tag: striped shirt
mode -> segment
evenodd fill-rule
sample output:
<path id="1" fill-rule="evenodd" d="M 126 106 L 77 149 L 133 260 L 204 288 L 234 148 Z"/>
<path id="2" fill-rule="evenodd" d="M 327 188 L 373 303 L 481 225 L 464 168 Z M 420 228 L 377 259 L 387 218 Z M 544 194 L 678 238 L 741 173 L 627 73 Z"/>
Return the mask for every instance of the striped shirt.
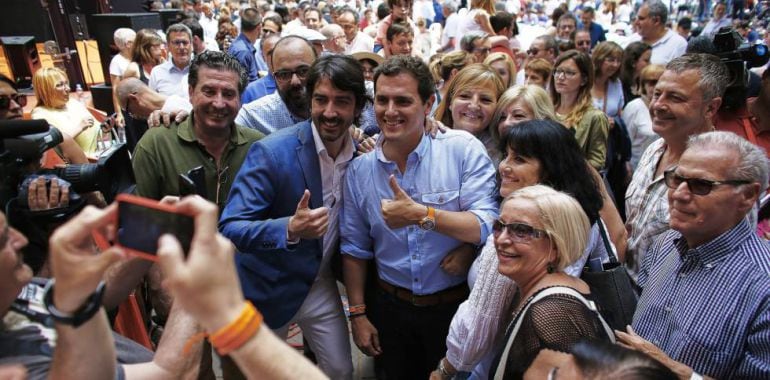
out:
<path id="1" fill-rule="evenodd" d="M 667 188 L 661 175 L 655 178 L 655 173 L 666 148 L 664 140 L 659 138 L 649 146 L 644 152 L 627 190 L 625 199 L 627 216 L 626 228 L 628 232 L 628 239 L 627 254 L 634 259 L 629 268 L 634 272 L 638 272 L 646 252 L 658 236 L 669 229 L 669 218 L 667 194 Z"/>
<path id="2" fill-rule="evenodd" d="M 712 240 L 696 248 L 688 248 L 685 240 L 680 233 L 672 230 L 662 235 L 650 249 L 645 256 L 638 280 L 643 290 L 633 320 L 633 327 L 637 333 L 660 348 L 673 359 L 692 367 L 697 373 L 717 378 L 770 378 L 770 246 L 756 235 L 747 220 L 743 219 L 739 224 Z"/>

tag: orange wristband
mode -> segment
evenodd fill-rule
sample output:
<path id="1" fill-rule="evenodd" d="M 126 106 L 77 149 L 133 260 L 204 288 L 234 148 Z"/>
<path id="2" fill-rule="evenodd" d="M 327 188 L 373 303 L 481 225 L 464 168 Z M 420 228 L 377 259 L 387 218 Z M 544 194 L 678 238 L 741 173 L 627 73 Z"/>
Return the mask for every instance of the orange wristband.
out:
<path id="1" fill-rule="evenodd" d="M 233 351 L 238 349 L 256 334 L 262 323 L 263 317 L 251 302 L 247 301 L 244 306 L 239 317 L 227 325 L 210 335 L 209 340 L 220 355 L 226 355 Z"/>

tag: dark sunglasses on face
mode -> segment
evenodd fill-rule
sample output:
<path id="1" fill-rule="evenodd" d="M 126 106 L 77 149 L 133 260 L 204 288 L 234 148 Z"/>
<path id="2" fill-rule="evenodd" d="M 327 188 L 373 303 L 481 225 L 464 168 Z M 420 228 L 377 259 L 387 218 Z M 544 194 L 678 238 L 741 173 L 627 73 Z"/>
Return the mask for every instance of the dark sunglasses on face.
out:
<path id="1" fill-rule="evenodd" d="M 538 54 L 539 53 L 539 49 L 535 48 L 531 48 L 526 52 L 530 55 L 534 55 L 533 56 Z"/>
<path id="2" fill-rule="evenodd" d="M 725 185 L 737 186 L 751 183 L 751 181 L 743 180 L 735 180 L 715 181 L 697 178 L 688 178 L 675 173 L 676 166 L 669 169 L 664 172 L 664 181 L 667 187 L 671 189 L 677 189 L 684 182 L 686 182 L 690 192 L 696 195 L 708 195 L 713 190 L 714 186 Z"/>
<path id="3" fill-rule="evenodd" d="M 21 107 L 27 106 L 27 96 L 23 94 L 17 94 L 19 93 L 11 95 L 0 95 L 0 109 L 5 110 L 10 109 L 11 105 L 11 101 L 15 102 Z"/>
<path id="4" fill-rule="evenodd" d="M 513 240 L 517 242 L 529 242 L 533 239 L 538 239 L 547 236 L 547 232 L 543 230 L 537 229 L 529 225 L 522 223 L 514 223 L 506 224 L 499 220 L 495 220 L 492 227 L 495 236 L 499 236 L 505 230 Z"/>
<path id="5" fill-rule="evenodd" d="M 291 80 L 293 75 L 296 74 L 299 79 L 302 80 L 306 79 L 309 72 L 310 68 L 309 66 L 302 66 L 294 70 L 279 70 L 273 73 L 274 77 L 279 81 L 286 82 Z"/>

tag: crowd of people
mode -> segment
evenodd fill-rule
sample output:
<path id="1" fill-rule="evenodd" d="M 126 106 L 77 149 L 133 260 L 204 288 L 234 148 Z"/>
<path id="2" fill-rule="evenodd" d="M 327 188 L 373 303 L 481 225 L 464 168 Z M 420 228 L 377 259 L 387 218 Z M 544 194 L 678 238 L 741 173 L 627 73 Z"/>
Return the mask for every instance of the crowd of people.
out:
<path id="1" fill-rule="evenodd" d="M 713 39 L 729 36 L 738 47 L 760 43 L 769 4 L 683 2 L 675 7 L 657 0 L 596 2 L 407 0 L 314 2 L 173 0 L 152 2 L 151 9 L 179 8 L 176 22 L 165 30 L 120 28 L 113 32 L 118 52 L 109 66 L 116 115 L 99 121 L 83 102 L 71 97 L 67 73 L 57 68 L 39 69 L 32 78 L 37 102 L 31 114 L 61 132 L 62 142 L 48 153 L 66 165 L 94 162 L 124 130 L 137 194 L 194 219 L 192 240 L 166 234 L 158 240 L 157 263 L 136 256 L 119 243 L 118 207 L 93 194 L 81 203 L 70 182 L 47 175 L 24 182 L 26 202 L 9 201 L 0 215 L 0 378 L 214 378 L 214 354 L 224 379 L 354 379 L 351 339 L 362 353 L 373 357 L 377 379 L 519 379 L 523 378 L 758 379 L 770 377 L 770 228 L 764 202 L 770 179 L 770 71 L 735 64 L 735 53 Z M 112 330 L 117 307 L 138 289 L 152 346 L 144 347 Z M 0 120 L 22 120 L 27 98 L 9 78 L 0 77 Z M 587 274 L 619 269 L 630 287 L 597 289 Z M 606 295 L 626 290 L 638 299 L 627 316 L 619 315 Z M 295 325 L 302 330 L 305 356 L 285 343 Z M 51 239 L 35 239 L 24 228 L 32 219 Z M 180 178 L 192 181 L 193 196 Z"/>

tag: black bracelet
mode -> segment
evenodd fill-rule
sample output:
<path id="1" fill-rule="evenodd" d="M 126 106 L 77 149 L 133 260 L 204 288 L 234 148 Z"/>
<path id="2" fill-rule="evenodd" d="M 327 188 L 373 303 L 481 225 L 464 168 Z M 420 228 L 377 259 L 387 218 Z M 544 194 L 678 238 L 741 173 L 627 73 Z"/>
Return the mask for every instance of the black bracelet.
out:
<path id="1" fill-rule="evenodd" d="M 89 296 L 81 307 L 71 314 L 60 311 L 55 306 L 53 301 L 55 280 L 51 280 L 46 288 L 44 298 L 44 305 L 54 321 L 61 324 L 70 325 L 74 327 L 78 327 L 88 321 L 101 309 L 102 301 L 105 291 L 105 282 L 100 282 L 95 291 Z"/>
<path id="2" fill-rule="evenodd" d="M 362 312 L 358 313 L 350 314 L 348 317 L 349 320 L 351 320 L 358 317 L 365 316 L 366 314 L 365 312 Z"/>

